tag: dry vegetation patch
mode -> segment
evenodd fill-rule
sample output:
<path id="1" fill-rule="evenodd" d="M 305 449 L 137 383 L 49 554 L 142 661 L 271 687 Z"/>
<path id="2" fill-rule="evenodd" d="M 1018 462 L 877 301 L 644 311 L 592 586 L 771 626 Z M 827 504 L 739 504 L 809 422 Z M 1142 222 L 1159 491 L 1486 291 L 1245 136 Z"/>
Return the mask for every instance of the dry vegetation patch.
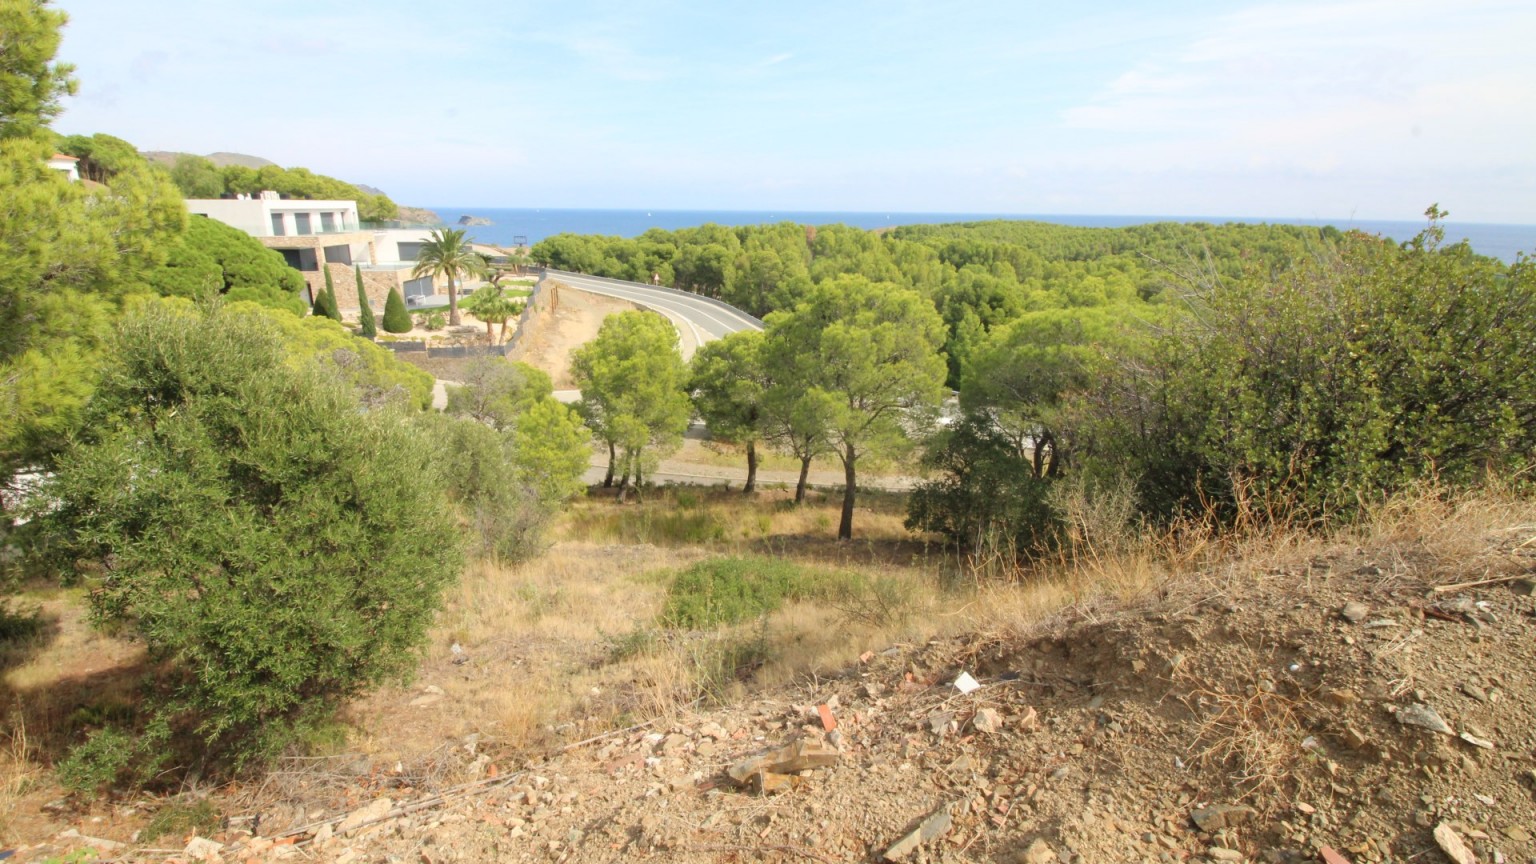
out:
<path id="1" fill-rule="evenodd" d="M 1529 707 L 1536 698 L 1536 606 L 1526 592 L 1536 560 L 1536 505 L 1499 494 L 1395 501 L 1357 529 L 1330 537 L 1284 530 L 1218 540 L 1192 526 L 1143 543 L 1101 544 L 1002 578 L 956 579 L 964 567 L 895 530 L 854 544 L 822 544 L 813 534 L 817 510 L 709 493 L 682 499 L 636 505 L 583 502 L 562 529 L 629 540 L 562 541 L 525 566 L 476 565 L 452 592 L 414 685 L 382 691 L 350 709 L 350 734 L 215 797 L 221 814 L 264 817 L 265 833 L 300 827 L 362 807 L 379 794 L 404 803 L 479 782 L 418 814 L 391 817 L 389 829 L 320 845 L 315 853 L 413 856 L 430 847 L 435 860 L 609 860 L 665 850 L 670 860 L 707 861 L 729 854 L 870 860 L 938 807 L 949 807 L 954 830 L 924 854 L 935 860 L 1001 860 L 1042 839 L 1065 861 L 1141 861 L 1231 848 L 1248 860 L 1309 860 L 1326 844 L 1359 861 L 1404 860 L 1432 849 L 1431 826 L 1449 820 L 1487 855 L 1531 856 L 1533 754 Z M 721 773 L 734 759 L 795 734 L 826 735 L 814 706 L 832 704 L 843 758 L 785 794 L 759 799 L 736 792 Z M 669 591 L 684 572 L 764 605 L 754 613 L 668 626 Z M 731 525 L 767 518 L 768 529 L 693 544 L 675 538 L 663 510 L 710 513 Z M 1495 750 L 1402 724 L 1396 714 L 1420 702 Z M 1253 808 L 1249 822 L 1206 832 L 1191 823 L 1192 811 L 1212 803 Z M 100 806 L 68 818 L 106 817 L 98 833 L 119 837 L 143 820 Z M 950 684 L 964 670 L 982 681 L 982 690 L 962 697 Z M 37 760 L 19 756 L 32 784 L 49 784 Z M 985 708 L 1001 717 L 1001 732 L 972 727 Z M 742 586 L 764 575 L 775 603 Z M 533 804 L 522 791 L 535 775 L 546 779 Z M 1367 609 L 1356 621 L 1343 613 L 1351 602 Z"/>

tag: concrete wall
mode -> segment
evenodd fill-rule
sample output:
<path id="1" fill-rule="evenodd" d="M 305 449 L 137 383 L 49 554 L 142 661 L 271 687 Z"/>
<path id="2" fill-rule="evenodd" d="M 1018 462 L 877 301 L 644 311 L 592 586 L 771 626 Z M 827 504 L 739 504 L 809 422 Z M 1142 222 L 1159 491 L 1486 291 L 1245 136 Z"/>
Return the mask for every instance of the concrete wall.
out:
<path id="1" fill-rule="evenodd" d="M 207 216 L 242 231 L 257 237 L 272 236 L 271 222 L 265 202 L 258 200 L 212 199 L 186 199 L 185 203 L 190 213 Z"/>
<path id="2" fill-rule="evenodd" d="M 310 236 L 323 230 L 322 214 L 330 212 L 335 230 L 356 232 L 361 228 L 356 202 L 343 200 L 308 200 L 265 198 L 245 199 L 186 199 L 185 203 L 190 213 L 208 216 L 257 237 L 288 236 Z M 309 215 L 309 232 L 299 233 L 295 217 L 301 213 Z M 284 229 L 280 235 L 273 230 L 273 214 L 277 214 L 283 221 Z"/>
<path id="3" fill-rule="evenodd" d="M 392 263 L 408 261 L 414 261 L 420 244 L 426 240 L 431 232 L 426 229 L 389 229 L 374 232 L 374 245 L 379 263 Z"/>
<path id="4" fill-rule="evenodd" d="M 543 326 L 553 326 L 554 312 L 558 304 L 558 292 L 562 285 L 542 280 L 535 285 L 532 293 L 527 299 L 524 310 L 517 320 L 506 346 L 506 355 L 509 360 L 520 360 L 527 352 L 525 335 L 529 333 L 535 328 Z"/>

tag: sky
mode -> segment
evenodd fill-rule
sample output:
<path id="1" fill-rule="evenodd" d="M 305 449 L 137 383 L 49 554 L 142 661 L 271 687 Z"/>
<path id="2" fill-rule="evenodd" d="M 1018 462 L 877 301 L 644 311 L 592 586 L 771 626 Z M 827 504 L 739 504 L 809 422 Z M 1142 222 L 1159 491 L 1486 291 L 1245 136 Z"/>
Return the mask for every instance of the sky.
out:
<path id="1" fill-rule="evenodd" d="M 398 202 L 422 206 L 947 212 L 1417 220 L 1432 202 L 1466 222 L 1536 223 L 1536 4 L 1526 0 L 1400 0 L 1044 3 L 1033 0 L 724 3 L 489 0 L 331 2 L 327 0 L 54 0 L 70 16 L 59 59 L 76 64 L 80 87 L 54 128 L 66 133 L 110 132 L 146 150 L 247 153 L 381 188 Z"/>

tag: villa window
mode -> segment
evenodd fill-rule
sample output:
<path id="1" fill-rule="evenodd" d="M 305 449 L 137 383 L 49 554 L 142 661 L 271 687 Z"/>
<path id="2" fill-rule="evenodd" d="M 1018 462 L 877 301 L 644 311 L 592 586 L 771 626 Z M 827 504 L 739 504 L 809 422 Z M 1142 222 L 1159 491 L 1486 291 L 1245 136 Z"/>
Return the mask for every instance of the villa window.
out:
<path id="1" fill-rule="evenodd" d="M 295 218 L 296 234 L 301 235 L 307 235 L 311 233 L 311 215 L 308 213 L 296 213 Z"/>
<path id="2" fill-rule="evenodd" d="M 321 230 L 324 232 L 332 232 L 336 230 L 335 218 L 335 214 L 328 212 L 321 213 Z"/>
<path id="3" fill-rule="evenodd" d="M 273 236 L 285 236 L 283 215 L 280 213 L 271 213 L 271 220 Z"/>

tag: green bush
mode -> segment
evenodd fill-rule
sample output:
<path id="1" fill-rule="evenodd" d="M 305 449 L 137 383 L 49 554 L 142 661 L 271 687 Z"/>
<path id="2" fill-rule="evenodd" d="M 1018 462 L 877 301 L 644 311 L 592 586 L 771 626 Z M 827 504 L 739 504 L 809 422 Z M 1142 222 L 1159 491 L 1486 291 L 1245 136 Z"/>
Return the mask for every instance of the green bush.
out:
<path id="1" fill-rule="evenodd" d="M 567 499 L 580 487 L 580 477 L 587 467 L 587 443 L 582 428 L 569 409 L 547 396 L 511 419 L 511 428 L 500 432 L 475 420 L 433 413 L 419 419 L 433 442 L 426 451 L 447 480 L 447 489 L 471 528 L 474 553 L 510 561 L 525 560 L 541 550 L 545 529 Z"/>
<path id="2" fill-rule="evenodd" d="M 405 304 L 397 289 L 392 288 L 386 301 L 386 307 L 383 319 L 383 327 L 386 332 L 396 334 L 409 332 L 412 328 L 412 321 Z"/>
<path id="3" fill-rule="evenodd" d="M 211 288 L 233 300 L 244 300 L 302 315 L 304 281 L 299 272 L 288 266 L 280 254 L 241 231 L 204 216 L 191 216 L 188 221 L 186 232 L 168 247 L 165 267 L 152 276 L 153 287 L 162 295 L 195 298 L 201 296 Z"/>
<path id="4" fill-rule="evenodd" d="M 96 730 L 81 744 L 73 749 L 56 767 L 55 776 L 64 788 L 78 794 L 93 796 L 105 788 L 117 784 L 136 760 L 144 760 L 146 753 L 134 736 L 120 729 L 108 727 Z M 158 766 L 160 760 L 154 760 L 147 770 Z"/>
<path id="5" fill-rule="evenodd" d="M 1002 546 L 1013 555 L 1026 555 L 1053 546 L 1059 531 L 1059 521 L 1048 501 L 1051 479 L 1036 476 L 1029 454 L 1021 452 L 985 416 L 969 415 L 931 441 L 923 463 L 937 476 L 918 485 L 909 496 L 906 528 L 940 534 L 966 549 Z"/>
<path id="6" fill-rule="evenodd" d="M 447 316 L 444 311 L 435 311 L 422 312 L 417 315 L 417 323 L 423 329 L 429 331 L 436 331 L 441 330 L 447 325 Z"/>
<path id="7" fill-rule="evenodd" d="M 765 614 L 778 608 L 785 601 L 803 596 L 811 589 L 811 578 L 799 565 L 776 559 L 732 557 L 703 561 L 677 573 L 669 586 L 661 621 L 664 626 L 681 629 L 706 629 L 735 623 Z"/>
<path id="8" fill-rule="evenodd" d="M 367 339 L 374 339 L 377 335 L 377 324 L 365 288 L 360 268 L 354 266 L 354 271 L 356 282 L 359 306 L 360 326 L 359 335 Z"/>
<path id="9" fill-rule="evenodd" d="M 222 819 L 210 800 L 205 798 L 186 802 L 173 800 L 161 807 L 140 832 L 139 841 L 150 843 L 164 836 L 183 838 L 191 834 L 210 835 L 219 828 Z"/>
<path id="10" fill-rule="evenodd" d="M 310 364 L 292 368 L 281 332 L 249 314 L 159 302 L 145 304 L 122 321 L 89 411 L 86 435 L 61 457 L 43 495 L 51 510 L 39 515 L 78 558 L 111 563 L 89 596 L 95 621 L 127 627 L 162 671 L 150 685 L 140 714 L 148 728 L 127 760 L 139 769 L 168 752 L 163 736 L 196 742 L 202 770 L 232 769 L 272 754 L 345 701 L 378 684 L 407 677 L 446 586 L 456 577 L 462 560 L 456 527 L 438 475 L 429 465 L 401 469 L 402 456 L 426 451 L 430 443 L 393 408 L 365 410 L 354 388 L 333 370 Z M 76 775 L 82 786 L 124 773 L 120 729 L 101 730 L 80 749 Z"/>
<path id="11" fill-rule="evenodd" d="M 1436 227 L 1402 248 L 1374 237 L 1349 236 L 1340 254 L 1301 262 L 1288 272 L 1216 284 L 1188 298 L 1195 312 L 1167 335 L 1141 373 L 1100 387 L 1099 394 L 1128 394 L 1119 405 L 1090 402 L 1103 433 L 1093 449 L 1131 464 L 1143 505 L 1158 515 L 1212 505 L 1228 518 L 1346 518 L 1367 503 L 1427 479 L 1454 486 L 1479 483 L 1489 471 L 1518 473 L 1536 462 L 1536 367 L 1528 358 L 1536 337 L 1536 269 L 1528 260 L 1508 267 L 1474 254 L 1463 244 L 1441 248 Z"/>

